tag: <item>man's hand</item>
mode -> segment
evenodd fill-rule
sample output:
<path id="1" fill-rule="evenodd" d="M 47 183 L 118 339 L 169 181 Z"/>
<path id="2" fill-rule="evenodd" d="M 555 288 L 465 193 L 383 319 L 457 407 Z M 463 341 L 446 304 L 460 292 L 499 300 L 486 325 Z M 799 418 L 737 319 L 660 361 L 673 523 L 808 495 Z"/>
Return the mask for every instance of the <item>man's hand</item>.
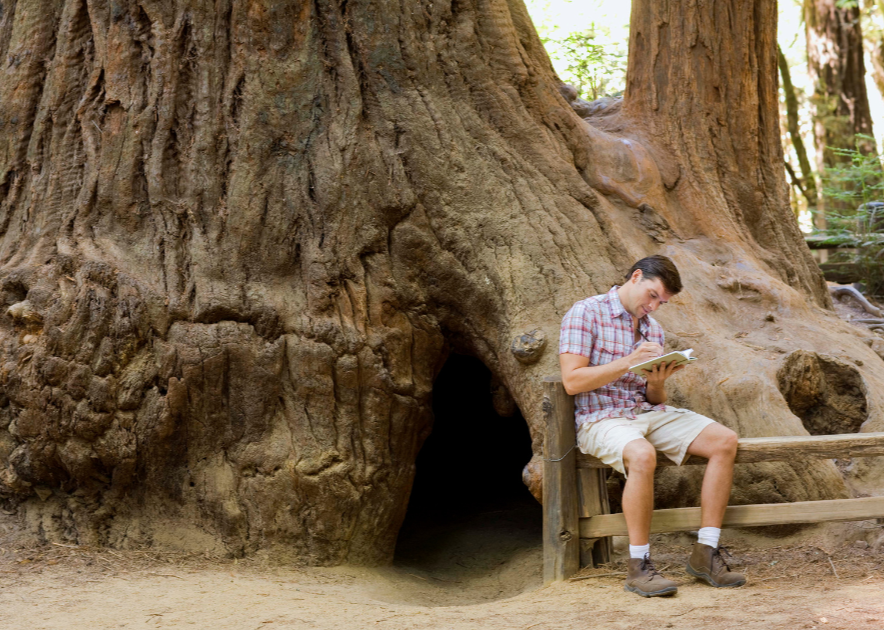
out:
<path id="1" fill-rule="evenodd" d="M 662 355 L 663 353 L 663 348 L 659 344 L 651 342 L 644 342 L 635 349 L 628 357 L 630 366 L 634 366 L 653 359 Z"/>
<path id="2" fill-rule="evenodd" d="M 643 375 L 647 380 L 648 387 L 661 388 L 665 385 L 665 380 L 675 373 L 686 367 L 684 365 L 676 366 L 676 361 L 668 363 L 662 363 L 652 366 L 650 370 L 643 370 Z"/>
<path id="3" fill-rule="evenodd" d="M 654 366 L 649 370 L 643 370 L 643 375 L 647 380 L 646 399 L 653 404 L 662 404 L 668 399 L 665 390 L 665 381 L 673 374 L 679 371 L 685 367 L 684 365 L 676 366 L 676 362 L 673 361 L 667 364 L 662 363 Z"/>
<path id="4" fill-rule="evenodd" d="M 644 342 L 635 351 L 610 363 L 596 366 L 589 366 L 589 358 L 578 355 L 565 353 L 560 355 L 560 361 L 563 384 L 567 393 L 572 395 L 587 391 L 591 391 L 610 383 L 624 375 L 630 367 L 660 356 L 664 350 L 659 343 Z"/>

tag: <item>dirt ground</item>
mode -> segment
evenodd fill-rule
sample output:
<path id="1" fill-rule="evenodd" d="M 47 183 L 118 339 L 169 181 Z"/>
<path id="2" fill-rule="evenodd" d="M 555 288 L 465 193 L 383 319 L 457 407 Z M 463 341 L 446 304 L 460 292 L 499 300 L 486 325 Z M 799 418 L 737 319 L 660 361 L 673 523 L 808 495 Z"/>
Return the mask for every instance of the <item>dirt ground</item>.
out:
<path id="1" fill-rule="evenodd" d="M 840 525 L 838 531 L 811 529 L 779 540 L 745 531 L 724 533 L 735 557 L 733 566 L 747 574 L 750 582 L 740 589 L 714 589 L 692 579 L 682 571 L 688 535 L 658 537 L 652 545 L 658 566 L 681 584 L 677 596 L 645 600 L 622 590 L 623 561 L 581 572 L 572 580 L 543 587 L 541 581 L 541 547 L 535 512 L 495 510 L 435 532 L 430 528 L 410 540 L 411 550 L 399 555 L 395 566 L 384 568 L 300 568 L 281 566 L 266 556 L 235 560 L 190 553 L 86 549 L 56 544 L 35 546 L 16 544 L 14 532 L 0 533 L 0 628 L 33 629 L 178 628 L 246 629 L 303 628 L 453 629 L 496 628 L 535 630 L 673 628 L 686 629 L 727 628 L 790 629 L 803 628 L 884 629 L 884 530 L 875 521 Z M 846 539 L 854 541 L 831 548 L 826 541 Z"/>
<path id="2" fill-rule="evenodd" d="M 472 513 L 410 522 L 403 529 L 394 565 L 382 568 L 311 568 L 286 566 L 265 554 L 239 561 L 211 554 L 168 551 L 92 549 L 63 544 L 36 544 L 23 536 L 13 517 L 0 514 L 0 629 L 210 628 L 220 630 L 376 628 L 382 630 L 495 628 L 537 630 L 672 628 L 690 630 L 713 628 L 763 629 L 840 628 L 852 630 L 884 630 L 884 524 L 873 521 L 820 526 L 792 531 L 726 530 L 722 541 L 733 552 L 732 568 L 748 575 L 748 585 L 737 589 L 714 589 L 687 576 L 682 569 L 691 540 L 688 534 L 656 536 L 651 544 L 657 566 L 680 584 L 677 596 L 645 600 L 622 590 L 625 540 L 615 539 L 618 561 L 603 567 L 585 569 L 571 580 L 543 587 L 540 507 L 530 498 Z M 836 311 L 847 320 L 866 316 L 856 304 L 836 301 Z"/>

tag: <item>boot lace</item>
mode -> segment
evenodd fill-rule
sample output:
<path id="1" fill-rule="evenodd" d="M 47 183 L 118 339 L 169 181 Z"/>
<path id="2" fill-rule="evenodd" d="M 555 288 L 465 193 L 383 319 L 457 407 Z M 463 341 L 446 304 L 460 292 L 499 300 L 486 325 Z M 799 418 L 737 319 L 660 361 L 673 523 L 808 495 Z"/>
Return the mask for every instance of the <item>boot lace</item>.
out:
<path id="1" fill-rule="evenodd" d="M 729 572 L 731 570 L 727 562 L 722 554 L 722 552 L 729 558 L 733 558 L 732 554 L 724 547 L 719 546 L 713 553 L 713 566 L 717 562 L 724 567 L 724 570 Z"/>
<path id="2" fill-rule="evenodd" d="M 640 567 L 642 571 L 647 571 L 648 577 L 653 578 L 654 576 L 658 576 L 662 577 L 662 574 L 657 570 L 655 566 L 651 560 L 649 555 L 647 555 L 642 559 Z"/>

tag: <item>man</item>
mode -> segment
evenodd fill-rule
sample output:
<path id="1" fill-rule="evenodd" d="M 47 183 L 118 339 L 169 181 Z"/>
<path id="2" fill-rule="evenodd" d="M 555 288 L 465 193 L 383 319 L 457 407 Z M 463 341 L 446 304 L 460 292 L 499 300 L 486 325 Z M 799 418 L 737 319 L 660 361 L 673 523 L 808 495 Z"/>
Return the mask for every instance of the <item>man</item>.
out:
<path id="1" fill-rule="evenodd" d="M 560 363 L 565 391 L 575 396 L 578 448 L 627 475 L 622 501 L 628 531 L 630 556 L 625 589 L 646 597 L 675 594 L 678 585 L 662 576 L 650 560 L 649 536 L 653 501 L 653 479 L 658 449 L 679 466 L 691 454 L 709 459 L 701 489 L 701 530 L 685 569 L 715 587 L 736 587 L 745 584 L 745 577 L 731 571 L 721 556 L 719 545 L 720 529 L 730 493 L 738 436 L 731 430 L 710 419 L 690 411 L 666 406 L 665 380 L 683 368 L 672 364 L 655 366 L 645 379 L 628 371 L 630 367 L 662 355 L 665 333 L 650 315 L 683 289 L 677 268 L 668 257 L 657 255 L 638 260 L 626 276 L 624 286 L 615 286 L 607 293 L 577 302 L 564 317 L 560 337 Z"/>

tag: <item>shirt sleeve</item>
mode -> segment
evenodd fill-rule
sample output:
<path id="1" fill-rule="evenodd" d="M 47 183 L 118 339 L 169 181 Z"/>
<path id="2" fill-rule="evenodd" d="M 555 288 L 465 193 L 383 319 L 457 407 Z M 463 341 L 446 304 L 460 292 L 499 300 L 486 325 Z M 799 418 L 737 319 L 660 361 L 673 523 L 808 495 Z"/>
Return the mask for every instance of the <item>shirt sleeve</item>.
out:
<path id="1" fill-rule="evenodd" d="M 559 349 L 559 354 L 569 353 L 590 358 L 596 329 L 596 312 L 583 302 L 577 302 L 564 316 L 560 332 Z"/>

